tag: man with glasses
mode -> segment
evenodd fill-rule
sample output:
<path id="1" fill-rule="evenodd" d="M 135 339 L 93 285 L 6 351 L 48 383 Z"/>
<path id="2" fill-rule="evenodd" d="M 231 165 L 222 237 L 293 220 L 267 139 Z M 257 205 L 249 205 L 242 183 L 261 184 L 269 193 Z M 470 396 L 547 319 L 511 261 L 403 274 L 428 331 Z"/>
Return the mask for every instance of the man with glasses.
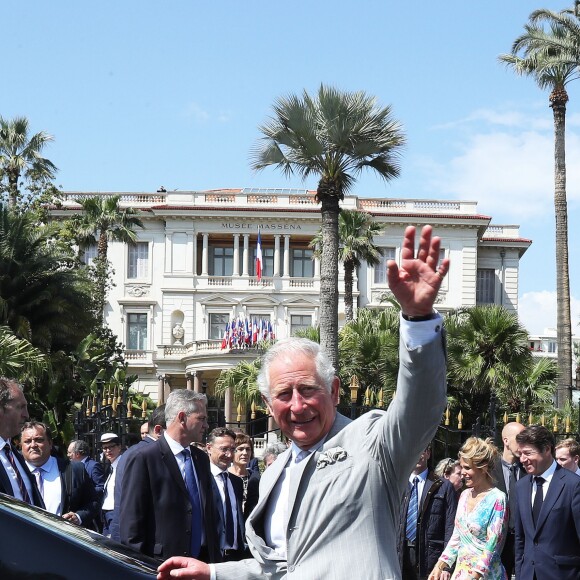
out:
<path id="1" fill-rule="evenodd" d="M 176 555 L 193 556 L 206 562 L 216 562 L 221 561 L 215 516 L 209 460 L 207 454 L 193 446 L 194 442 L 200 441 L 207 427 L 206 395 L 185 389 L 178 389 L 169 394 L 165 407 L 165 417 L 166 429 L 157 441 L 141 446 L 127 460 L 125 466 L 119 518 L 121 542 L 149 556 L 164 558 Z"/>
<path id="2" fill-rule="evenodd" d="M 103 503 L 101 508 L 103 529 L 102 534 L 111 538 L 111 524 L 115 516 L 114 511 L 115 509 L 114 492 L 116 477 L 116 470 L 122 450 L 119 437 L 114 433 L 106 433 L 101 436 L 101 447 L 104 457 L 109 463 L 107 479 L 104 488 Z"/>
<path id="3" fill-rule="evenodd" d="M 216 428 L 208 435 L 207 450 L 210 461 L 210 467 L 213 478 L 213 486 L 214 500 L 217 507 L 218 523 L 218 532 L 223 561 L 238 561 L 245 557 L 244 534 L 244 526 L 242 506 L 243 496 L 243 484 L 242 479 L 227 471 L 233 460 L 235 449 L 235 433 L 227 428 Z"/>
<path id="4" fill-rule="evenodd" d="M 578 580 L 580 576 L 580 478 L 567 469 L 561 467 L 554 459 L 555 440 L 553 435 L 546 427 L 539 425 L 530 425 L 516 436 L 520 461 L 528 475 L 520 479 L 516 487 L 515 544 L 516 566 L 516 578 L 523 580 Z"/>

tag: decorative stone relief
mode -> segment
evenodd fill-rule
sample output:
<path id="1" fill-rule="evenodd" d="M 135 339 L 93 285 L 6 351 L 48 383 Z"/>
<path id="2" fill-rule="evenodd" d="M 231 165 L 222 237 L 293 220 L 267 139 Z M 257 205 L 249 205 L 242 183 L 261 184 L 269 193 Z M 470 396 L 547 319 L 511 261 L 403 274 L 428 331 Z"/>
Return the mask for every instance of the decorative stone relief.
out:
<path id="1" fill-rule="evenodd" d="M 125 285 L 125 294 L 130 296 L 137 297 L 149 296 L 150 292 L 150 287 L 143 285 Z"/>

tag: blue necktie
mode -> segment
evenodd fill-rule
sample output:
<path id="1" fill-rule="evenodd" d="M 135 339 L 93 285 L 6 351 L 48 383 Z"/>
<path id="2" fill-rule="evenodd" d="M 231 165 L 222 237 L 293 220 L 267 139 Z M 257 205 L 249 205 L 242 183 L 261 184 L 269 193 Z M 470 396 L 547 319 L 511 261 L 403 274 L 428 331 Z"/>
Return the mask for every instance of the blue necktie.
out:
<path id="1" fill-rule="evenodd" d="M 223 480 L 225 493 L 225 520 L 226 542 L 228 547 L 234 548 L 234 527 L 233 514 L 231 502 L 229 494 L 228 483 L 228 473 L 224 471 L 221 475 Z"/>
<path id="2" fill-rule="evenodd" d="M 182 452 L 185 463 L 185 483 L 190 499 L 192 507 L 191 557 L 198 557 L 201 548 L 202 526 L 202 520 L 201 505 L 198 486 L 195 478 L 190 450 L 184 449 Z"/>
<path id="3" fill-rule="evenodd" d="M 532 508 L 532 513 L 534 525 L 536 526 L 538 521 L 543 502 L 543 486 L 545 479 L 541 477 L 537 476 L 534 479 L 536 483 L 536 492 L 533 503 Z"/>
<path id="4" fill-rule="evenodd" d="M 418 487 L 419 477 L 414 477 L 407 512 L 406 536 L 408 541 L 414 542 L 416 538 L 417 526 L 418 502 Z"/>

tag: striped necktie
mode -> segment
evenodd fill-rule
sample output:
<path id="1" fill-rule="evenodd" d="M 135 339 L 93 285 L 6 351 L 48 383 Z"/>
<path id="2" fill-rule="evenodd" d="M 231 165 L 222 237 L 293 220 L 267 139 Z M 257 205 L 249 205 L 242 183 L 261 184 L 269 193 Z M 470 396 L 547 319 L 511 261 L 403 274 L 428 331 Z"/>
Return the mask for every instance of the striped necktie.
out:
<path id="1" fill-rule="evenodd" d="M 7 442 L 4 447 L 5 453 L 10 463 L 15 474 L 19 490 L 21 494 L 22 500 L 27 503 L 32 505 L 33 503 L 28 492 L 24 481 L 16 463 L 10 444 Z"/>
<path id="2" fill-rule="evenodd" d="M 419 477 L 414 477 L 407 512 L 406 536 L 408 541 L 414 542 L 416 538 L 417 526 L 418 504 L 418 487 Z"/>

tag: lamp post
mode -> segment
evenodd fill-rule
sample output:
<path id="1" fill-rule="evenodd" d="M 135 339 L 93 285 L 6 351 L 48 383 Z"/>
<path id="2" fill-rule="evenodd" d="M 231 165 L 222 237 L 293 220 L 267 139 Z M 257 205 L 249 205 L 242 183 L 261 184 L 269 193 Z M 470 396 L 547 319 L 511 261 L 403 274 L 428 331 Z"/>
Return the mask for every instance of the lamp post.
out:
<path id="1" fill-rule="evenodd" d="M 358 377 L 356 375 L 352 375 L 350 383 L 350 390 L 351 412 L 351 419 L 355 420 L 356 416 L 356 406 L 358 397 L 359 385 Z"/>

